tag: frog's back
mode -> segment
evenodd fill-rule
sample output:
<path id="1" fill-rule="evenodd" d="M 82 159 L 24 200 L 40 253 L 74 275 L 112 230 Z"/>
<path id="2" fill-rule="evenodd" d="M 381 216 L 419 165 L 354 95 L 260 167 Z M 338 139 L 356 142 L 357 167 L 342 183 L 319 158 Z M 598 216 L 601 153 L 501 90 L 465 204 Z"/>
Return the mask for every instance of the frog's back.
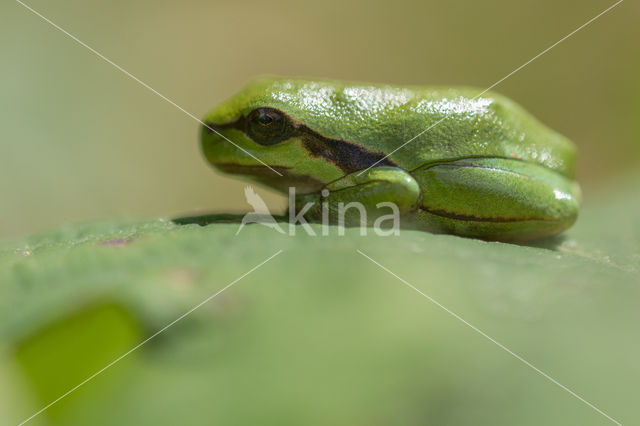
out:
<path id="1" fill-rule="evenodd" d="M 473 157 L 494 157 L 518 159 L 543 165 L 568 177 L 573 177 L 575 148 L 569 140 L 545 126 L 514 102 L 501 95 L 472 88 L 459 88 L 400 86 L 315 80 L 265 78 L 253 82 L 237 104 L 247 109 L 267 105 L 278 108 L 296 117 L 302 117 L 307 125 L 315 129 L 328 138 L 343 140 L 355 143 L 371 151 L 388 154 L 391 162 L 408 171 L 427 163 Z"/>

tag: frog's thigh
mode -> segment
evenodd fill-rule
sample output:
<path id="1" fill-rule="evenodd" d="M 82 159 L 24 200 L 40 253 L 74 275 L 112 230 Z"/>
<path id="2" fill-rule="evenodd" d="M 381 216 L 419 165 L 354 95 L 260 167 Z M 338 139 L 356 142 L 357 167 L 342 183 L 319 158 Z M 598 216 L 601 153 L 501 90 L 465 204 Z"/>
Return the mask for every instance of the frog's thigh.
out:
<path id="1" fill-rule="evenodd" d="M 569 227 L 576 220 L 578 209 L 578 189 L 575 183 L 561 175 L 542 166 L 516 160 L 484 158 L 480 159 L 467 159 L 425 166 L 412 173 L 422 188 L 423 198 L 417 219 L 420 225 L 431 230 L 493 240 L 527 240 L 556 234 Z"/>
<path id="2" fill-rule="evenodd" d="M 313 220 L 321 220 L 321 203 L 325 203 L 328 209 L 330 219 L 334 222 L 338 218 L 340 206 L 349 208 L 346 212 L 347 223 L 351 222 L 349 217 L 360 217 L 360 213 L 354 205 L 348 203 L 357 203 L 367 211 L 367 218 L 370 223 L 378 216 L 390 214 L 390 210 L 381 206 L 379 208 L 380 203 L 393 203 L 401 214 L 413 211 L 418 207 L 420 196 L 420 188 L 414 177 L 402 169 L 395 167 L 381 166 L 350 174 L 327 185 L 320 194 L 311 194 L 296 196 L 296 207 L 299 212 L 309 202 L 315 204 L 305 216 Z"/>

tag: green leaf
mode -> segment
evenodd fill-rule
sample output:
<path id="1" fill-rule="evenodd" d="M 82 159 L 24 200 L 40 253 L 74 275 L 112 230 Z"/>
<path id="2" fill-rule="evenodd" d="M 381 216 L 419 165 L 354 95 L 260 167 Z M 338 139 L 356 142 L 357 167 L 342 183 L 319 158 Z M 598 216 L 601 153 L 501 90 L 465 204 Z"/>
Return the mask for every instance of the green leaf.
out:
<path id="1" fill-rule="evenodd" d="M 599 202 L 585 205 L 577 224 L 562 237 L 526 246 L 483 241 L 404 230 L 399 237 L 361 236 L 358 229 L 348 229 L 343 237 L 332 227 L 329 236 L 309 236 L 299 226 L 296 236 L 286 236 L 260 225 L 247 226 L 236 236 L 238 218 L 227 215 L 201 218 L 202 226 L 189 219 L 96 223 L 66 227 L 7 245 L 0 253 L 0 375 L 0 422 L 17 424 L 226 286 L 233 285 L 34 418 L 30 424 L 53 425 L 173 424 L 374 425 L 400 424 L 587 425 L 615 424 L 593 407 L 624 424 L 638 423 L 637 399 L 640 309 L 640 232 L 638 175 L 615 184 L 616 192 L 602 193 Z M 242 276 L 280 250 L 284 251 L 249 274 Z M 357 250 L 389 269 L 402 280 L 381 268 Z"/>

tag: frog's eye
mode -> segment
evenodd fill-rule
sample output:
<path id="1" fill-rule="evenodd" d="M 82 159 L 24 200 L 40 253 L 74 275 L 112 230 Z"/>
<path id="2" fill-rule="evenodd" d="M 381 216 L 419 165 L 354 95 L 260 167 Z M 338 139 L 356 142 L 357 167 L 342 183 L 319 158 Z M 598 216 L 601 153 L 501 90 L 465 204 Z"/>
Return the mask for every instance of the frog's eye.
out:
<path id="1" fill-rule="evenodd" d="M 287 138 L 292 128 L 291 124 L 288 119 L 283 113 L 271 108 L 259 108 L 252 111 L 247 118 L 247 133 L 254 141 L 262 145 L 273 145 Z"/>

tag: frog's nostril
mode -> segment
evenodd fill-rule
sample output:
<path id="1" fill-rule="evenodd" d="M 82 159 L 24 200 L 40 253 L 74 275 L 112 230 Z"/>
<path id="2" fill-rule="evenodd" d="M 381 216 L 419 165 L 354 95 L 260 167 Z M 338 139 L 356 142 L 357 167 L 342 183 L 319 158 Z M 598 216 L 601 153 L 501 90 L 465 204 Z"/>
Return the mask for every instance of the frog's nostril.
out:
<path id="1" fill-rule="evenodd" d="M 208 134 L 217 133 L 219 130 L 215 124 L 211 122 L 203 122 L 203 129 L 207 135 Z"/>

